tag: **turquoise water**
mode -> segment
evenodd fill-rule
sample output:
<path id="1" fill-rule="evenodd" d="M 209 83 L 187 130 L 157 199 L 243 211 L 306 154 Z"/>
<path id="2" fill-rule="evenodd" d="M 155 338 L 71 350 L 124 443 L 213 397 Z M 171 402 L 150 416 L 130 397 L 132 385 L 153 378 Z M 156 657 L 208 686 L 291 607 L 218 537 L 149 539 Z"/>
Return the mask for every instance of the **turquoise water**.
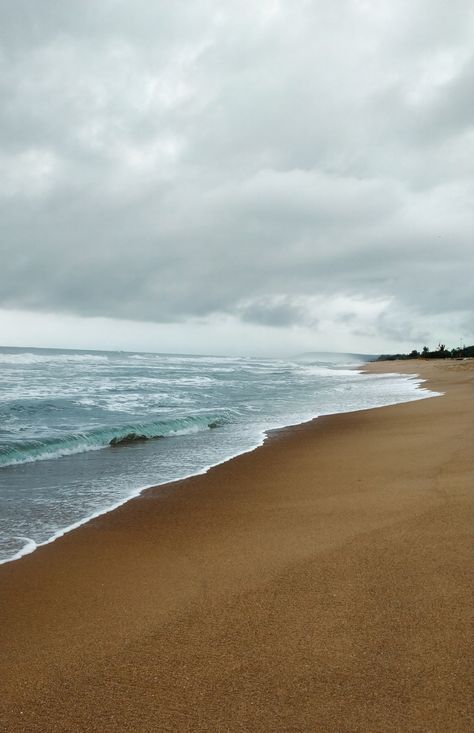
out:
<path id="1" fill-rule="evenodd" d="M 353 368 L 361 361 L 352 356 L 310 357 L 288 360 L 102 352 L 2 348 L 0 358 L 0 561 L 16 558 L 88 519 L 125 501 L 145 487 L 192 475 L 260 444 L 268 429 L 298 423 L 322 414 L 367 408 L 429 396 L 416 380 L 395 375 L 367 376 Z"/>

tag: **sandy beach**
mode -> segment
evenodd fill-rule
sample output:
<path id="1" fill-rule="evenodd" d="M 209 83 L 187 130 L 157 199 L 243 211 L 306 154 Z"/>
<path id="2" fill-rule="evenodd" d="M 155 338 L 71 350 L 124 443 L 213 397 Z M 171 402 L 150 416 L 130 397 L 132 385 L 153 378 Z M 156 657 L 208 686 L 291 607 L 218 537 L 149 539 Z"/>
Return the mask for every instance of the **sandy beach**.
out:
<path id="1" fill-rule="evenodd" d="M 0 567 L 0 730 L 25 733 L 147 731 L 283 731 L 321 733 L 468 733 L 474 729 L 472 706 L 472 653 L 473 361 L 436 361 L 373 363 L 369 370 L 416 372 L 444 396 L 389 407 L 324 417 L 304 425 L 274 432 L 262 447 L 213 469 L 209 473 L 152 490 L 20 560 Z"/>

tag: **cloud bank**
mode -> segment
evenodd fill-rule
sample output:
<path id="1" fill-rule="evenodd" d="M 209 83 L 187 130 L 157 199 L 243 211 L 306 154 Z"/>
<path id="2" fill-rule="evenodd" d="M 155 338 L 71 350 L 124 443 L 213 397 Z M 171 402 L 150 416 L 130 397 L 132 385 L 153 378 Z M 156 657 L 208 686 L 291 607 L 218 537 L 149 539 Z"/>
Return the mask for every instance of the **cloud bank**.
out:
<path id="1" fill-rule="evenodd" d="M 283 331 L 304 327 L 325 348 L 328 329 L 337 328 L 342 340 L 360 338 L 365 347 L 472 335 L 474 148 L 474 10 L 468 1 L 334 0 L 263 0 L 259 3 L 207 0 L 163 2 L 111 0 L 71 3 L 20 1 L 0 10 L 2 104 L 0 108 L 0 309 L 178 325 L 200 322 L 249 324 Z"/>

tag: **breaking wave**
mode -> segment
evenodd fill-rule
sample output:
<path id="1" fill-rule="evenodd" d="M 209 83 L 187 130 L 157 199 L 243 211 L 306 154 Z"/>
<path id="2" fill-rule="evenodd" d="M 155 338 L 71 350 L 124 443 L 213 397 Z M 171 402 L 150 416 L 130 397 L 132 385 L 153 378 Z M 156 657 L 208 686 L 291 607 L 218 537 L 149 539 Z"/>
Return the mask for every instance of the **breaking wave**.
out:
<path id="1" fill-rule="evenodd" d="M 12 465 L 56 458 L 73 454 L 167 437 L 183 435 L 219 427 L 231 421 L 231 415 L 229 411 L 216 414 L 204 413 L 176 418 L 171 420 L 161 420 L 153 422 L 133 425 L 128 424 L 117 427 L 109 427 L 69 434 L 59 438 L 48 438 L 22 442 L 16 441 L 7 442 L 0 446 L 0 466 Z"/>

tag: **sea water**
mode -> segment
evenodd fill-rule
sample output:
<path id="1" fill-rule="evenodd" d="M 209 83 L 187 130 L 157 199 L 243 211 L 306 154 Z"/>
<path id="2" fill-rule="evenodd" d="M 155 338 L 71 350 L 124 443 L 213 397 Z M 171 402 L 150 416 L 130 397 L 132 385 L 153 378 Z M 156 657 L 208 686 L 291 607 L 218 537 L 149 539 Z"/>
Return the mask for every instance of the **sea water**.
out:
<path id="1" fill-rule="evenodd" d="M 290 359 L 266 359 L 111 352 L 0 348 L 0 562 L 16 559 L 74 527 L 140 493 L 141 489 L 203 472 L 210 467 L 260 445 L 269 429 L 300 423 L 324 414 L 352 411 L 418 399 L 435 394 L 420 387 L 420 380 L 392 374 L 366 375 L 356 369 L 363 359 L 353 356 L 316 355 Z"/>

